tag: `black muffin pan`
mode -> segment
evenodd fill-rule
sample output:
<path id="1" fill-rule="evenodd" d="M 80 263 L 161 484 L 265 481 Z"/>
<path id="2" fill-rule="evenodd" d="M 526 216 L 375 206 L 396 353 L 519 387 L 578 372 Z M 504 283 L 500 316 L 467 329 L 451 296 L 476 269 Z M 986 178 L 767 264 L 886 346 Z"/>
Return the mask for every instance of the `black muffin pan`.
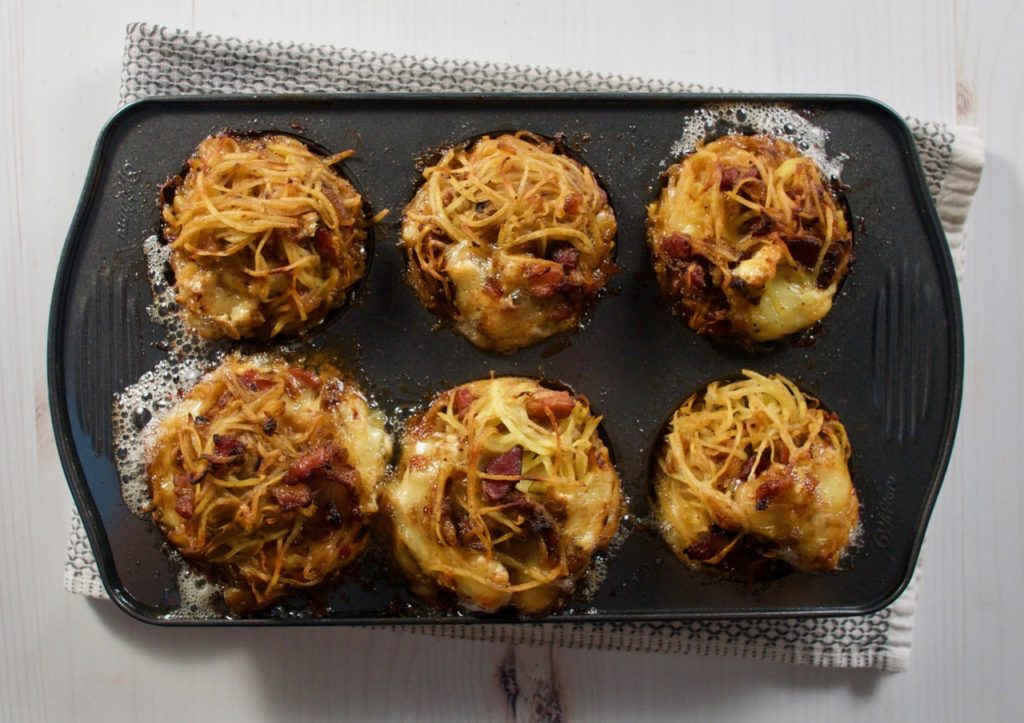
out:
<path id="1" fill-rule="evenodd" d="M 171 98 L 140 101 L 117 113 L 101 133 L 57 273 L 49 329 L 48 370 L 51 409 L 59 453 L 109 594 L 121 608 L 141 620 L 172 624 L 254 624 L 480 622 L 517 620 L 513 614 L 478 615 L 418 604 L 392 566 L 386 544 L 376 538 L 351 573 L 315 595 L 292 598 L 252 618 L 195 621 L 179 614 L 175 564 L 154 524 L 133 514 L 122 501 L 111 431 L 112 398 L 167 356 L 164 330 L 145 311 L 152 301 L 141 243 L 159 230 L 158 190 L 207 135 L 223 130 L 289 132 L 329 150 L 357 149 L 344 166 L 373 209 L 390 211 L 379 225 L 368 278 L 346 308 L 305 339 L 284 344 L 289 350 L 323 349 L 352 371 L 397 427 L 402 417 L 440 390 L 494 373 L 557 380 L 588 396 L 602 423 L 631 505 L 625 539 L 602 563 L 607 575 L 591 597 L 577 597 L 545 620 L 599 622 L 755 617 L 805 617 L 870 613 L 892 602 L 910 580 L 930 513 L 947 467 L 961 401 L 963 362 L 962 322 L 953 264 L 909 130 L 895 113 L 873 100 L 852 97 L 590 94 L 442 95 L 360 94 L 348 95 Z M 698 337 L 660 301 L 645 242 L 645 214 L 688 118 L 697 110 L 730 102 L 777 105 L 799 112 L 828 132 L 827 153 L 846 156 L 842 180 L 855 228 L 855 264 L 829 315 L 812 337 L 750 351 Z M 581 329 L 505 356 L 481 352 L 426 311 L 403 280 L 404 258 L 398 243 L 401 215 L 418 182 L 422 159 L 433 149 L 499 129 L 520 128 L 563 139 L 577 157 L 589 164 L 607 189 L 619 222 L 617 261 L 622 268 Z M 750 586 L 683 568 L 649 523 L 648 472 L 661 429 L 677 405 L 707 382 L 736 375 L 743 368 L 785 374 L 841 416 L 853 445 L 852 471 L 862 505 L 863 530 L 839 572 L 821 574 L 794 573 Z"/>

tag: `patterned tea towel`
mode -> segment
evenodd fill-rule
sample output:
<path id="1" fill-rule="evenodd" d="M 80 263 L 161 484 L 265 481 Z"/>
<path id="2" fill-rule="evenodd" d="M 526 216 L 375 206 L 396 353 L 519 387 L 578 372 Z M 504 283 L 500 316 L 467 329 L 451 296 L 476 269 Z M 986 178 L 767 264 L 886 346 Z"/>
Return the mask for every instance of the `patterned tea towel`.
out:
<path id="1" fill-rule="evenodd" d="M 189 33 L 146 24 L 132 24 L 127 31 L 120 96 L 122 104 L 149 96 L 224 93 L 281 93 L 368 91 L 457 91 L 468 92 L 537 91 L 564 92 L 579 91 L 688 92 L 718 90 L 692 84 L 513 65 L 443 60 L 281 42 L 263 43 Z M 908 667 L 921 564 L 907 589 L 891 606 L 872 615 L 812 620 L 763 620 L 619 623 L 575 623 L 402 626 L 403 631 L 480 640 L 595 649 L 734 656 L 791 663 L 901 671 Z M 959 274 L 963 264 L 963 225 L 984 164 L 984 148 L 976 129 L 908 119 Z M 64 585 L 71 592 L 98 598 L 107 597 L 78 514 L 73 518 Z"/>

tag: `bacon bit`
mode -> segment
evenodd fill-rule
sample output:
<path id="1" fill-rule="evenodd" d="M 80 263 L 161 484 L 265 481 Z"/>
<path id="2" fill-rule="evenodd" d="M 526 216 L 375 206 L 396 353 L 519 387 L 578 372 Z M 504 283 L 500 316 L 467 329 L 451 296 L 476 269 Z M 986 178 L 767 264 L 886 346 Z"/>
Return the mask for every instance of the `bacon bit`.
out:
<path id="1" fill-rule="evenodd" d="M 750 166 L 746 168 L 727 167 L 722 170 L 721 175 L 720 190 L 725 191 L 731 191 L 737 185 L 739 181 L 749 178 L 759 178 L 759 173 L 755 167 Z"/>
<path id="2" fill-rule="evenodd" d="M 531 419 L 540 422 L 549 422 L 547 410 L 551 411 L 556 420 L 569 416 L 575 407 L 576 401 L 567 391 L 543 389 L 532 394 L 526 403 L 526 410 Z"/>
<path id="3" fill-rule="evenodd" d="M 179 515 L 185 519 L 191 519 L 194 513 L 195 495 L 191 480 L 187 474 L 179 473 L 175 479 L 175 491 L 176 497 L 175 510 Z"/>
<path id="4" fill-rule="evenodd" d="M 229 391 L 225 390 L 218 398 L 214 406 L 210 411 L 212 413 L 218 412 L 224 409 L 233 397 Z"/>
<path id="5" fill-rule="evenodd" d="M 338 213 L 339 219 L 339 223 L 343 225 L 348 225 L 352 222 L 351 214 L 336 188 L 330 183 L 323 183 L 321 186 L 321 191 Z"/>
<path id="6" fill-rule="evenodd" d="M 244 444 L 238 439 L 229 435 L 225 435 L 213 434 L 214 452 L 212 455 L 203 455 L 203 458 L 211 462 L 221 464 L 228 462 L 244 454 L 245 450 Z"/>
<path id="7" fill-rule="evenodd" d="M 731 333 L 732 329 L 730 320 L 725 319 L 719 319 L 706 324 L 701 328 L 700 333 L 706 334 L 712 336 L 725 336 Z"/>
<path id="8" fill-rule="evenodd" d="M 194 511 L 194 492 L 191 488 L 186 490 L 181 490 L 177 492 L 177 498 L 175 506 L 175 511 L 182 517 L 187 520 L 192 518 Z"/>
<path id="9" fill-rule="evenodd" d="M 772 230 L 774 226 L 774 221 L 771 216 L 770 216 L 763 211 L 758 218 L 753 221 L 749 229 L 749 234 L 752 236 L 758 236 L 766 234 Z"/>
<path id="10" fill-rule="evenodd" d="M 687 260 L 693 255 L 692 238 L 689 234 L 678 232 L 674 232 L 662 240 L 662 248 L 667 256 L 672 259 L 681 260 Z"/>
<path id="11" fill-rule="evenodd" d="M 565 279 L 565 272 L 561 265 L 551 262 L 539 261 L 525 265 L 523 272 L 523 277 L 527 282 L 532 293 L 539 298 L 549 298 L 559 291 Z"/>
<path id="12" fill-rule="evenodd" d="M 822 243 L 819 239 L 812 237 L 800 238 L 786 239 L 785 242 L 790 254 L 796 262 L 811 269 L 817 262 Z"/>
<path id="13" fill-rule="evenodd" d="M 442 502 L 440 513 L 441 533 L 444 542 L 452 547 L 458 547 L 461 542 L 458 528 L 455 522 L 451 498 L 446 495 Z"/>
<path id="14" fill-rule="evenodd" d="M 561 265 L 566 273 L 576 269 L 578 265 L 581 255 L 579 251 L 574 247 L 570 245 L 559 245 L 551 253 L 552 260 Z"/>
<path id="15" fill-rule="evenodd" d="M 330 467 L 332 460 L 335 455 L 335 447 L 331 441 L 317 447 L 304 455 L 291 464 L 284 478 L 284 483 L 291 483 L 307 479 L 317 471 Z"/>
<path id="16" fill-rule="evenodd" d="M 789 485 L 791 481 L 788 477 L 772 476 L 770 478 L 762 482 L 758 487 L 755 494 L 755 506 L 758 511 L 762 511 L 766 509 L 773 499 Z"/>
<path id="17" fill-rule="evenodd" d="M 497 475 L 517 478 L 510 480 L 483 480 L 483 486 L 485 496 L 492 501 L 500 500 L 510 492 L 522 474 L 523 448 L 520 444 L 515 446 L 493 458 L 486 466 L 484 472 L 490 475 Z"/>
<path id="18" fill-rule="evenodd" d="M 360 479 L 359 472 L 353 467 L 347 464 L 341 464 L 333 462 L 326 467 L 327 471 L 326 476 L 330 479 L 341 484 L 350 494 L 357 496 Z"/>
<path id="19" fill-rule="evenodd" d="M 484 280 L 483 291 L 492 297 L 496 299 L 502 298 L 504 294 L 504 290 L 498 278 L 494 276 L 489 276 Z"/>
<path id="20" fill-rule="evenodd" d="M 443 205 L 447 206 L 447 205 L 451 204 L 455 197 L 453 192 L 449 189 L 444 191 L 441 198 Z"/>
<path id="21" fill-rule="evenodd" d="M 334 234 L 327 228 L 319 225 L 313 237 L 313 246 L 316 252 L 330 265 L 334 266 L 338 265 L 339 259 L 338 251 Z"/>
<path id="22" fill-rule="evenodd" d="M 213 434 L 214 449 L 217 455 L 229 457 L 236 456 L 244 453 L 244 444 L 236 438 L 229 435 L 223 435 Z"/>
<path id="23" fill-rule="evenodd" d="M 753 470 L 755 477 L 759 476 L 770 466 L 770 454 L 764 451 L 759 455 L 752 455 L 747 458 L 740 470 L 738 475 L 738 479 L 745 481 Z"/>
<path id="24" fill-rule="evenodd" d="M 457 415 L 461 416 L 465 413 L 476 398 L 472 392 L 467 387 L 460 387 L 455 391 L 453 401 L 455 410 Z"/>
<path id="25" fill-rule="evenodd" d="M 292 510 L 309 506 L 312 502 L 312 491 L 308 485 L 300 482 L 296 484 L 279 485 L 272 488 L 271 493 L 280 505 L 283 512 L 288 512 Z"/>
<path id="26" fill-rule="evenodd" d="M 276 431 L 277 427 L 277 422 L 275 418 L 271 417 L 264 422 L 262 428 L 264 433 L 268 435 L 272 434 Z"/>
<path id="27" fill-rule="evenodd" d="M 577 193 L 569 193 L 565 198 L 563 205 L 563 210 L 566 214 L 574 216 L 580 213 L 582 206 L 582 199 Z"/>
<path id="28" fill-rule="evenodd" d="M 288 370 L 289 375 L 312 389 L 319 389 L 321 382 L 320 378 L 315 374 L 299 367 L 289 367 Z"/>
<path id="29" fill-rule="evenodd" d="M 257 376 L 257 372 L 252 369 L 248 369 L 237 376 L 240 383 L 251 391 L 264 391 L 275 386 L 274 381 Z"/>
<path id="30" fill-rule="evenodd" d="M 509 512 L 518 512 L 523 516 L 531 531 L 541 537 L 549 554 L 555 554 L 558 548 L 559 536 L 557 524 L 548 510 L 538 502 L 527 497 L 521 493 L 516 492 L 509 501 L 501 506 L 503 510 Z"/>
<path id="31" fill-rule="evenodd" d="M 703 265 L 697 262 L 693 262 L 688 266 L 686 274 L 686 281 L 688 289 L 698 292 L 703 292 L 707 287 L 707 278 L 706 271 Z"/>
<path id="32" fill-rule="evenodd" d="M 709 533 L 686 548 L 685 552 L 687 556 L 694 560 L 703 561 L 711 559 L 718 555 L 731 541 L 729 537 L 723 534 L 716 532 L 709 532 Z"/>

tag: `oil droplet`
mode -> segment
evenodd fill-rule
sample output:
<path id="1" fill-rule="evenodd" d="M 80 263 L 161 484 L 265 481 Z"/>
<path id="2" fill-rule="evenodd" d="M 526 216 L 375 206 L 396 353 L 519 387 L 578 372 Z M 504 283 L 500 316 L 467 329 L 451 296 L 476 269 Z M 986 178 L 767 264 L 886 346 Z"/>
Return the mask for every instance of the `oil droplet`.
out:
<path id="1" fill-rule="evenodd" d="M 149 421 L 152 417 L 152 414 L 148 408 L 141 406 L 135 409 L 132 413 L 132 422 L 137 429 L 141 430 Z"/>

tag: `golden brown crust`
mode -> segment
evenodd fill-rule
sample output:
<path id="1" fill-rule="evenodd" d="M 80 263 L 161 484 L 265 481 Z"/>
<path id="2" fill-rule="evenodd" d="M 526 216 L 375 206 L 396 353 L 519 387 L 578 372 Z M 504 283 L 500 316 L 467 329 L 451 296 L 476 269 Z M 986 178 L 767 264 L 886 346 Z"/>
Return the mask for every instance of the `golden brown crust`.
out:
<path id="1" fill-rule="evenodd" d="M 402 440 L 402 453 L 396 473 L 386 486 L 381 500 L 391 528 L 395 555 L 417 594 L 434 600 L 439 590 L 452 590 L 465 605 L 488 612 L 511 605 L 524 614 L 541 615 L 559 606 L 589 566 L 594 553 L 606 547 L 617 530 L 623 510 L 620 481 L 598 432 L 599 417 L 592 417 L 586 400 L 563 391 L 547 389 L 529 378 L 504 377 L 472 382 L 439 394 L 427 410 L 408 422 Z"/>
<path id="2" fill-rule="evenodd" d="M 726 384 L 712 383 L 702 392 L 687 399 L 673 417 L 658 455 L 654 481 L 655 509 L 662 534 L 680 560 L 695 567 L 724 565 L 733 551 L 787 562 L 797 569 L 814 571 L 835 569 L 859 524 L 859 502 L 848 470 L 850 448 L 845 429 L 834 414 L 824 411 L 816 399 L 804 395 L 794 384 L 780 375 L 768 377 L 746 370 L 743 379 Z"/>
<path id="3" fill-rule="evenodd" d="M 164 194 L 174 193 L 163 208 L 163 237 L 171 246 L 170 263 L 175 275 L 177 300 L 181 304 L 187 324 L 204 338 L 266 338 L 308 330 L 345 301 L 347 292 L 366 274 L 366 244 L 368 223 L 363 213 L 362 199 L 353 186 L 330 168 L 352 153 L 348 151 L 323 159 L 293 137 L 278 135 L 242 136 L 223 133 L 204 139 L 189 162 L 186 175 L 171 182 Z"/>
<path id="4" fill-rule="evenodd" d="M 786 140 L 765 136 L 725 136 L 702 145 L 669 169 L 659 199 L 648 207 L 648 243 L 662 294 L 697 333 L 758 341 L 771 341 L 807 328 L 824 317 L 852 259 L 853 239 L 844 208 L 815 162 Z"/>
<path id="5" fill-rule="evenodd" d="M 556 144 L 523 130 L 514 135 L 484 136 L 467 147 L 450 148 L 437 164 L 424 170 L 424 182 L 406 208 L 402 228 L 402 242 L 407 254 L 407 279 L 427 308 L 452 319 L 457 329 L 480 348 L 507 352 L 577 327 L 585 308 L 597 297 L 616 268 L 613 262 L 616 220 L 606 196 L 590 169 L 558 151 Z"/>
<path id="6" fill-rule="evenodd" d="M 377 512 L 377 488 L 390 457 L 391 443 L 380 415 L 370 409 L 360 391 L 327 363 L 309 367 L 274 356 L 244 358 L 234 355 L 208 374 L 156 425 L 148 446 L 148 476 L 153 518 L 167 538 L 186 559 L 205 568 L 225 587 L 225 600 L 235 613 L 260 609 L 292 591 L 316 586 L 351 563 L 366 544 L 366 524 Z"/>

